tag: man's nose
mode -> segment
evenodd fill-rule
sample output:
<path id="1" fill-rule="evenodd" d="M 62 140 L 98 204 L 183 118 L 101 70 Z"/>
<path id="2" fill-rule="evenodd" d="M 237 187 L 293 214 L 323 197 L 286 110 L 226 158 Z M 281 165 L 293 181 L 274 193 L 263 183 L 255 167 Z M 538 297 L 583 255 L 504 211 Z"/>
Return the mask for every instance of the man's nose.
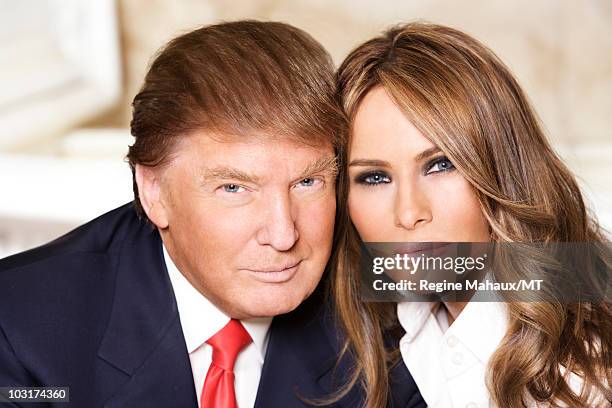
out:
<path id="1" fill-rule="evenodd" d="M 291 200 L 288 193 L 284 194 L 279 194 L 266 201 L 266 207 L 261 213 L 263 224 L 257 234 L 257 242 L 261 245 L 269 245 L 278 251 L 286 251 L 291 249 L 299 238 L 299 234 L 296 225 L 294 212 Z"/>
<path id="2" fill-rule="evenodd" d="M 421 227 L 431 222 L 433 218 L 431 208 L 428 197 L 421 191 L 415 183 L 404 183 L 399 186 L 395 196 L 394 209 L 394 220 L 396 226 L 408 230 L 413 230 Z"/>

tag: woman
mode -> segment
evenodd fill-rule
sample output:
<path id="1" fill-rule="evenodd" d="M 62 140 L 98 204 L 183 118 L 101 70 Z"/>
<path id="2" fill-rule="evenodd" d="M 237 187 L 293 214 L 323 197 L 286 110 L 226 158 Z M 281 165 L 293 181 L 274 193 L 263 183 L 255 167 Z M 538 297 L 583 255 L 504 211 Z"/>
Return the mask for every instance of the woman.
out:
<path id="1" fill-rule="evenodd" d="M 342 158 L 344 171 L 340 179 L 340 195 L 348 198 L 348 213 L 338 215 L 347 221 L 348 229 L 338 229 L 339 248 L 333 288 L 339 315 L 348 334 L 346 351 L 360 357 L 352 382 L 362 381 L 368 393 L 367 407 L 383 407 L 387 404 L 388 368 L 402 359 L 414 377 L 428 405 L 437 407 L 482 406 L 518 407 L 539 405 L 581 407 L 608 406 L 612 400 L 612 317 L 610 303 L 515 302 L 511 303 L 364 303 L 359 300 L 358 252 L 360 239 L 367 242 L 603 242 L 605 237 L 587 211 L 576 181 L 551 148 L 525 95 L 505 65 L 485 46 L 462 32 L 438 25 L 415 23 L 396 27 L 354 49 L 338 70 L 338 90 L 351 127 L 348 148 Z M 398 326 L 398 320 L 405 332 L 398 351 L 386 352 L 382 335 Z"/>

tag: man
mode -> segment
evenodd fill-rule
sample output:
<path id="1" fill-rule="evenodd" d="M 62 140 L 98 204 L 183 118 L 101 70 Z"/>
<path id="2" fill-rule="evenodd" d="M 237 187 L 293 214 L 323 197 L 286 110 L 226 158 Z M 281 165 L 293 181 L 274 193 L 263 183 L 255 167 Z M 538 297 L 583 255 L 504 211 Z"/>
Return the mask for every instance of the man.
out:
<path id="1" fill-rule="evenodd" d="M 339 349 L 338 332 L 318 286 L 331 252 L 335 212 L 336 151 L 342 142 L 344 120 L 335 102 L 332 63 L 323 48 L 304 32 L 282 23 L 244 21 L 207 26 L 173 39 L 156 57 L 135 100 L 131 129 L 135 142 L 127 154 L 134 178 L 135 201 L 102 216 L 51 243 L 0 261 L 0 386 L 69 386 L 71 407 L 305 407 L 311 400 L 331 397 L 348 378 L 350 362 L 342 361 L 336 366 Z M 356 386 L 332 407 L 357 407 L 364 397 Z M 420 398 L 411 379 L 394 398 L 401 403 Z"/>

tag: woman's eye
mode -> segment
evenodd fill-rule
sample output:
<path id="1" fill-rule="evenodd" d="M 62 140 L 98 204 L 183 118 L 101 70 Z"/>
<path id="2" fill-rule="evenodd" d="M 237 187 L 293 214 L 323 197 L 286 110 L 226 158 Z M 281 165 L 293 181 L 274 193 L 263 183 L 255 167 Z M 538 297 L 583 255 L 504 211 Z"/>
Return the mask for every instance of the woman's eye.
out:
<path id="1" fill-rule="evenodd" d="M 391 183 L 390 177 L 383 173 L 366 173 L 357 177 L 356 182 L 360 184 L 371 185 L 377 185 L 385 183 Z"/>
<path id="2" fill-rule="evenodd" d="M 435 173 L 451 170 L 455 168 L 451 161 L 445 157 L 441 157 L 443 158 L 436 159 L 427 166 L 426 174 L 430 174 Z"/>
<path id="3" fill-rule="evenodd" d="M 234 184 L 226 184 L 222 186 L 221 187 L 224 192 L 231 193 L 239 193 L 243 191 L 244 191 L 244 187 Z"/>

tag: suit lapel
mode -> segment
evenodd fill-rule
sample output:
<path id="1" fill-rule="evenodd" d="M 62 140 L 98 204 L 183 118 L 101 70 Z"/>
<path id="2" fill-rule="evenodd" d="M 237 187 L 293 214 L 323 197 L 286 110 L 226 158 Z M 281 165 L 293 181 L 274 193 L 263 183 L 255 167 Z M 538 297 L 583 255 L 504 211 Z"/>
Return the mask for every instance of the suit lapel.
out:
<path id="1" fill-rule="evenodd" d="M 191 369 L 188 358 L 183 358 L 187 353 L 184 343 L 180 322 L 177 316 L 153 352 L 145 359 L 141 367 L 135 370 L 127 382 L 122 385 L 117 392 L 104 406 L 108 408 L 153 406 L 158 407 L 197 408 L 197 401 Z"/>
<path id="2" fill-rule="evenodd" d="M 97 378 L 97 392 L 100 398 L 107 401 L 106 407 L 149 406 L 198 407 L 189 359 L 183 335 L 175 299 L 163 257 L 161 240 L 157 231 L 146 225 L 141 224 L 131 230 L 119 253 L 114 301 L 107 329 L 98 351 Z"/>

